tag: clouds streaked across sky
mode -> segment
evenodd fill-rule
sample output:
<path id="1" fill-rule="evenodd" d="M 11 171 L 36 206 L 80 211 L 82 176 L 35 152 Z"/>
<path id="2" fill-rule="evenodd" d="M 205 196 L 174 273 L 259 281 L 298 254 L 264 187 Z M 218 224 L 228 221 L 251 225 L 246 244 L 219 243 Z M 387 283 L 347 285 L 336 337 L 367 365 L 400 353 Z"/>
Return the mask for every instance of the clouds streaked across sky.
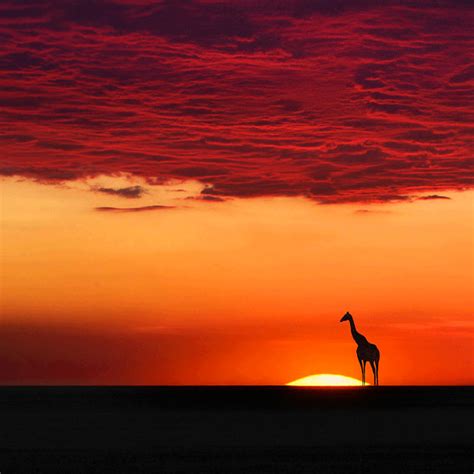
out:
<path id="1" fill-rule="evenodd" d="M 152 184 L 191 179 L 204 183 L 203 199 L 264 196 L 306 196 L 323 203 L 403 200 L 419 192 L 431 193 L 432 198 L 447 189 L 464 189 L 472 186 L 472 64 L 471 10 L 466 2 L 388 2 L 381 8 L 375 2 L 301 1 L 177 1 L 113 0 L 109 1 L 39 1 L 3 2 L 0 8 L 0 70 L 0 141 L 2 149 L 0 173 L 6 176 L 18 175 L 46 182 L 65 181 L 105 174 L 128 173 L 146 178 Z M 140 198 L 141 188 L 117 191 L 104 189 L 95 191 Z"/>

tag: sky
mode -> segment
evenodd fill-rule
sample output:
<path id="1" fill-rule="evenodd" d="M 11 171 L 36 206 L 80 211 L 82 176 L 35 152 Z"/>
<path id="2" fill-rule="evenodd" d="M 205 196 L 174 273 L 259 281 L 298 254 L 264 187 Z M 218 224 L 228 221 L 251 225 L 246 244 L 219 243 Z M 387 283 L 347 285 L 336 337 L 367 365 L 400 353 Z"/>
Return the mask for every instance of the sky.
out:
<path id="1" fill-rule="evenodd" d="M 319 372 L 361 377 L 348 325 L 338 320 L 350 310 L 360 332 L 381 349 L 380 384 L 474 384 L 474 258 L 472 136 L 472 9 L 467 2 L 380 2 L 207 0 L 183 1 L 113 0 L 107 1 L 5 1 L 0 7 L 0 188 L 0 384 L 282 384 Z"/>

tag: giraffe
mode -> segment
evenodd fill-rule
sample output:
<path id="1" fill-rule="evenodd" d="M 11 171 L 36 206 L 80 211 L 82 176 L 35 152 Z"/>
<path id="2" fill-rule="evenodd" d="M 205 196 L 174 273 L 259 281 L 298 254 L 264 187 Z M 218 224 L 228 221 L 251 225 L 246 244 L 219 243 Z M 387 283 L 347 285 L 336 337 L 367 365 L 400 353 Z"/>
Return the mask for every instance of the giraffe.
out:
<path id="1" fill-rule="evenodd" d="M 374 385 L 379 385 L 378 376 L 378 370 L 380 355 L 380 353 L 376 345 L 369 343 L 363 335 L 357 332 L 352 315 L 347 311 L 340 321 L 341 322 L 348 320 L 350 324 L 352 336 L 358 347 L 356 351 L 358 360 L 362 371 L 362 385 L 365 385 L 365 370 L 366 362 L 369 361 L 374 375 Z"/>

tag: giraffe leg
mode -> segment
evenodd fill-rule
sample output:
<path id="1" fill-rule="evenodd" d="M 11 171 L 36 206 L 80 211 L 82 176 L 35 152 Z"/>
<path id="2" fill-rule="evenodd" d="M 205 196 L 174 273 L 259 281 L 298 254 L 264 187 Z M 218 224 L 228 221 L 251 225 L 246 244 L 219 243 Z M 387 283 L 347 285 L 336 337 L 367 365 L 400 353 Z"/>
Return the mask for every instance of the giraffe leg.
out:
<path id="1" fill-rule="evenodd" d="M 364 385 L 364 369 L 363 364 L 361 359 L 357 359 L 359 360 L 360 368 L 361 368 L 362 380 L 362 385 Z"/>
<path id="2" fill-rule="evenodd" d="M 364 360 L 363 363 L 363 385 L 365 385 L 365 381 L 366 369 L 366 362 L 368 361 Z"/>
<path id="3" fill-rule="evenodd" d="M 375 364 L 373 360 L 371 360 L 369 361 L 373 372 L 374 380 L 374 385 L 377 385 L 377 378 Z"/>
<path id="4" fill-rule="evenodd" d="M 375 361 L 376 373 L 376 384 L 379 385 L 379 377 L 378 372 L 379 364 L 379 360 L 377 360 Z"/>

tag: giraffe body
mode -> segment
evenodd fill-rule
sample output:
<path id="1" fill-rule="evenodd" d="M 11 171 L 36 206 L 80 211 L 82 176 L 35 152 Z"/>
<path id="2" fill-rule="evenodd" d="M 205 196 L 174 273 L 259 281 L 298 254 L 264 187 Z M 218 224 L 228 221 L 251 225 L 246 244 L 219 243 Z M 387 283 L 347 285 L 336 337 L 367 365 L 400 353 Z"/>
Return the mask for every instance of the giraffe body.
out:
<path id="1" fill-rule="evenodd" d="M 376 345 L 371 343 L 361 334 L 356 329 L 352 315 L 348 312 L 341 318 L 341 322 L 348 320 L 350 324 L 352 336 L 357 345 L 356 353 L 361 368 L 362 376 L 362 384 L 365 385 L 365 371 L 366 363 L 369 362 L 371 366 L 374 376 L 374 385 L 378 385 L 378 370 L 380 355 L 380 353 Z"/>

